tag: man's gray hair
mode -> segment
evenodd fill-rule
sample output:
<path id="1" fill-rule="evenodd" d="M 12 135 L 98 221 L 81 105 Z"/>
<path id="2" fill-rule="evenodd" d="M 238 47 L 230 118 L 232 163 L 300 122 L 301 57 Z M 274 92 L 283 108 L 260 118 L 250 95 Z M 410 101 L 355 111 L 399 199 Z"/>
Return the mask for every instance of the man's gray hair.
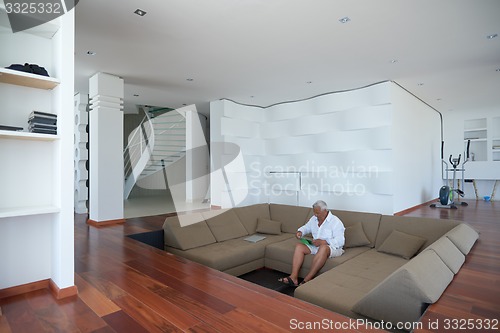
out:
<path id="1" fill-rule="evenodd" d="M 313 208 L 318 207 L 320 207 L 322 211 L 325 210 L 327 210 L 327 205 L 325 201 L 319 200 L 315 202 L 312 206 Z"/>

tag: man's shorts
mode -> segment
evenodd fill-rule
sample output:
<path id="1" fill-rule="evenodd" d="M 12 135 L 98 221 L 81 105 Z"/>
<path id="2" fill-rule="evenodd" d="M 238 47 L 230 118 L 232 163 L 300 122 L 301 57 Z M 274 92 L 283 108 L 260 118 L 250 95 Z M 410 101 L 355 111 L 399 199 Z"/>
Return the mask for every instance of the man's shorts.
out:
<path id="1" fill-rule="evenodd" d="M 336 248 L 329 245 L 330 249 L 330 254 L 329 258 L 337 257 L 342 255 L 344 252 L 345 251 L 341 248 Z M 310 250 L 313 255 L 317 253 L 319 248 L 317 246 L 311 245 L 306 245 Z"/>

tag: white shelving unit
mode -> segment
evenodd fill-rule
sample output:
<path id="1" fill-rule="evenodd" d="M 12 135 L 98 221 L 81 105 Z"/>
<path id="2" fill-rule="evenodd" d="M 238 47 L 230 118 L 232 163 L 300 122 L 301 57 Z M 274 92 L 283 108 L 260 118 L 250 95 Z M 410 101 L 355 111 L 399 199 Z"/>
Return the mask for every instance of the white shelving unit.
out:
<path id="1" fill-rule="evenodd" d="M 15 217 L 35 215 L 55 213 L 61 212 L 58 207 L 54 206 L 46 205 L 48 206 L 42 206 L 36 207 L 32 206 L 26 207 L 18 207 L 7 209 L 0 209 L 0 218 L 11 217 Z"/>
<path id="2" fill-rule="evenodd" d="M 481 118 L 477 119 L 464 120 L 464 147 L 466 148 L 467 143 L 470 139 L 470 162 L 484 161 L 488 161 L 487 140 L 488 135 L 487 126 L 487 118 Z"/>
<path id="3" fill-rule="evenodd" d="M 21 140 L 44 141 L 52 141 L 59 140 L 60 137 L 57 135 L 43 134 L 39 133 L 35 133 L 15 131 L 10 131 L 0 130 L 0 139 L 10 139 Z"/>
<path id="4" fill-rule="evenodd" d="M 56 87 L 60 83 L 58 79 L 53 78 L 25 72 L 13 70 L 5 68 L 0 68 L 0 83 L 6 83 L 16 85 L 29 87 L 33 88 L 50 90 Z"/>
<path id="5" fill-rule="evenodd" d="M 3 272 L 0 281 L 0 290 L 16 286 L 48 279 L 61 289 L 74 286 L 73 177 L 73 135 L 74 31 L 74 10 L 56 20 L 13 35 L 4 9 L 0 5 L 0 43 L 2 50 L 0 57 L 0 124 L 10 126 L 26 128 L 29 115 L 34 110 L 57 114 L 58 135 L 52 135 L 16 131 L 0 130 L 0 217 L 0 251 L 5 254 L 0 257 L 0 266 Z M 45 67 L 51 77 L 44 76 L 3 68 L 15 63 L 19 64 L 30 63 Z"/>

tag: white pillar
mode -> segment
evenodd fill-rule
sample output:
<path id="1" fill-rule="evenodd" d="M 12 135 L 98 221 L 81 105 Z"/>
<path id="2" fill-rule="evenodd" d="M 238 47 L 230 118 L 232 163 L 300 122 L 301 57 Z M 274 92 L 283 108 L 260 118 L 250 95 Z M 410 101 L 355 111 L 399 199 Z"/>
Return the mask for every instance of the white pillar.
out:
<path id="1" fill-rule="evenodd" d="M 74 96 L 74 122 L 75 126 L 74 141 L 75 154 L 74 157 L 74 178 L 75 182 L 74 187 L 74 208 L 76 213 L 80 214 L 84 214 L 88 212 L 87 206 L 88 194 L 88 188 L 87 184 L 88 178 L 88 171 L 87 167 L 88 157 L 88 150 L 86 146 L 88 143 L 88 132 L 87 134 L 88 116 L 87 107 L 88 103 L 88 99 L 87 95 L 83 95 L 79 93 Z"/>
<path id="2" fill-rule="evenodd" d="M 122 78 L 104 73 L 96 73 L 89 81 L 90 100 L 89 143 L 90 162 L 89 178 L 90 182 L 89 213 L 89 224 L 96 225 L 103 223 L 119 223 L 124 221 L 123 196 L 124 175 L 123 148 L 123 111 L 124 83 Z"/>
<path id="3" fill-rule="evenodd" d="M 202 201 L 206 195 L 209 183 L 210 174 L 209 165 L 209 154 L 203 128 L 200 117 L 196 109 L 195 105 L 193 105 L 179 110 L 185 110 L 186 120 L 186 202 Z"/>

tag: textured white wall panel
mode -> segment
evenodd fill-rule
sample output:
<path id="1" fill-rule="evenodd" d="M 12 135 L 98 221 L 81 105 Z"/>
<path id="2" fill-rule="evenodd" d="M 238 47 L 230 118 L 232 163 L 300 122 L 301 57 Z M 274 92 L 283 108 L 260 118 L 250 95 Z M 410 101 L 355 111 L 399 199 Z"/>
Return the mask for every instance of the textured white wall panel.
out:
<path id="1" fill-rule="evenodd" d="M 255 122 L 261 122 L 265 121 L 265 117 L 267 110 L 258 107 L 246 106 L 237 104 L 226 100 L 222 100 L 224 101 L 220 101 L 224 107 L 223 114 L 224 117 L 239 119 L 246 121 Z"/>
<path id="2" fill-rule="evenodd" d="M 260 124 L 255 122 L 245 121 L 247 120 L 238 119 L 223 117 L 221 120 L 221 134 L 230 136 L 239 137 L 251 138 L 255 138 L 260 136 Z"/>
<path id="3" fill-rule="evenodd" d="M 260 139 L 254 138 L 244 138 L 236 137 L 225 135 L 224 138 L 224 142 L 234 143 L 236 145 L 224 145 L 224 154 L 228 154 L 228 155 L 237 153 L 241 151 L 243 155 L 257 155 L 257 156 L 265 154 L 265 141 Z"/>

